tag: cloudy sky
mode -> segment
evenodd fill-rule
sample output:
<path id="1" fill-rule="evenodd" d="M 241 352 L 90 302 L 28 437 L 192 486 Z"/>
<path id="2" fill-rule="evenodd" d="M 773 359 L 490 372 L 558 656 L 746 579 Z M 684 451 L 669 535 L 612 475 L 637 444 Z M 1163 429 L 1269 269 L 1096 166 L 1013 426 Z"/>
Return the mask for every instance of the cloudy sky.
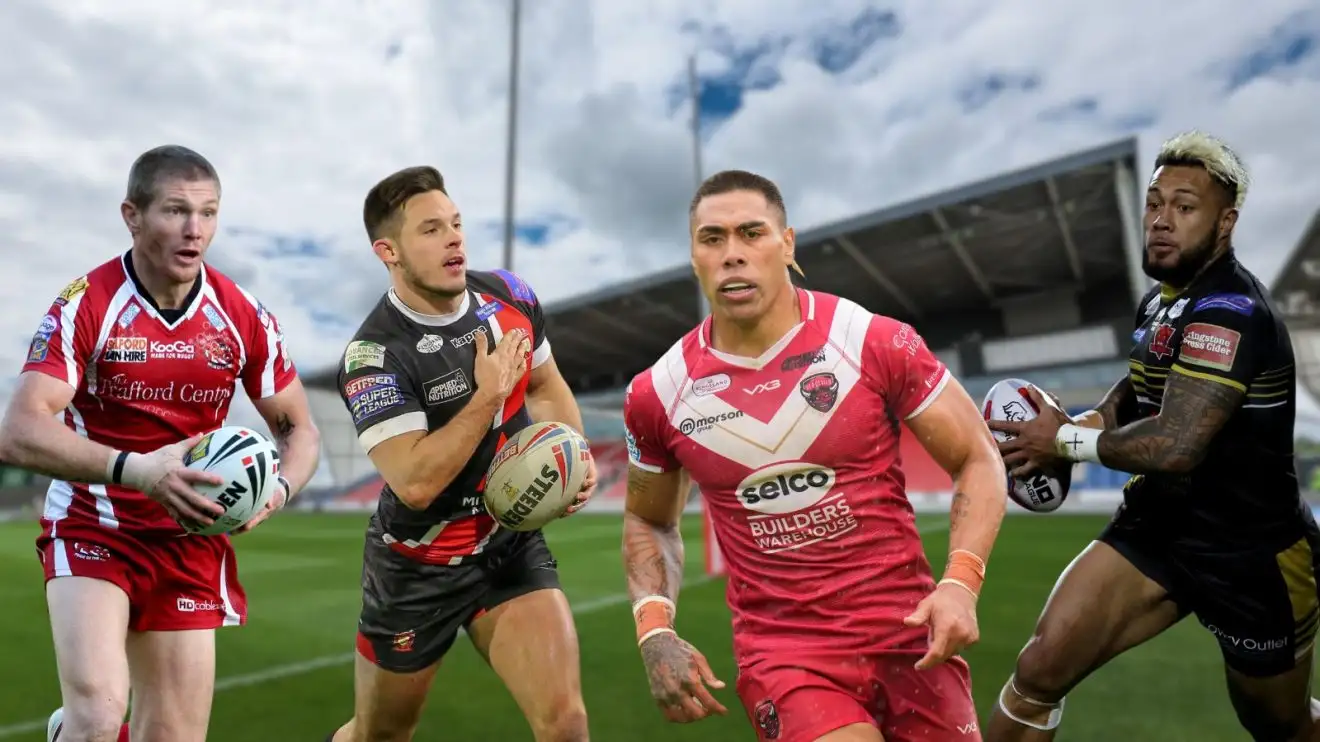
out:
<path id="1" fill-rule="evenodd" d="M 704 87 L 706 167 L 759 170 L 783 183 L 795 223 L 807 227 L 1134 134 L 1148 162 L 1161 138 L 1194 125 L 1225 136 L 1246 157 L 1256 179 L 1238 233 L 1246 263 L 1270 280 L 1320 201 L 1320 9 L 1308 0 L 1202 0 L 1198 3 L 905 0 L 527 0 L 524 21 L 516 268 L 550 301 L 685 260 L 684 209 L 692 188 L 685 62 L 696 51 Z M 191 146 L 214 160 L 224 181 L 222 227 L 209 259 L 258 294 L 283 322 L 301 367 L 329 366 L 386 281 L 361 231 L 361 198 L 373 181 L 401 166 L 431 162 L 442 169 L 466 218 L 473 263 L 492 266 L 499 260 L 509 39 L 506 2 L 404 0 L 5 0 L 0 15 L 0 229 L 8 240 L 0 296 L 0 364 L 16 370 L 45 307 L 66 282 L 129 245 L 118 211 L 128 167 L 139 152 L 167 141 Z"/>

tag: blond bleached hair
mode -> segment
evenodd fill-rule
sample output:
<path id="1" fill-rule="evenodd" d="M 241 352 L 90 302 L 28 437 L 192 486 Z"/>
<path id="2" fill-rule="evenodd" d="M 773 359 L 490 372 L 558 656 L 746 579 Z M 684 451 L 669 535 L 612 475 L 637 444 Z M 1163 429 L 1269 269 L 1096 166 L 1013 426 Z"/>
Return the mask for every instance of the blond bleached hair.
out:
<path id="1" fill-rule="evenodd" d="M 1192 130 L 1175 135 L 1162 144 L 1156 159 L 1155 169 L 1166 166 L 1191 166 L 1204 168 L 1213 179 L 1226 188 L 1232 196 L 1234 207 L 1239 209 L 1243 206 L 1250 184 L 1249 173 L 1238 154 L 1219 138 L 1198 130 Z"/>

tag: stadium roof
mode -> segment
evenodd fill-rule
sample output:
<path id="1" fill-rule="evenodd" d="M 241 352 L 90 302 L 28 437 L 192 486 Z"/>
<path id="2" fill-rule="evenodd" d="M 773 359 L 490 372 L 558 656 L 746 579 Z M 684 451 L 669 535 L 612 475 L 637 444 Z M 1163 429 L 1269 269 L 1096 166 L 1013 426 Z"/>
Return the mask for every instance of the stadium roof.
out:
<path id="1" fill-rule="evenodd" d="M 798 233 L 797 257 L 810 288 L 848 297 L 873 311 L 917 324 L 934 347 L 945 347 L 970 331 L 986 336 L 1004 335 L 1000 309 L 1023 297 L 1071 291 L 1082 305 L 1118 295 L 1125 315 L 1145 291 L 1138 244 L 1137 143 L 1134 137 Z M 546 305 L 547 333 L 552 339 L 558 366 L 576 392 L 617 387 L 648 366 L 703 317 L 703 305 L 689 265 L 680 266 Z M 334 385 L 334 369 L 308 378 L 309 385 Z"/>
<path id="2" fill-rule="evenodd" d="M 1274 281 L 1272 293 L 1276 303 L 1292 323 L 1320 326 L 1320 209 L 1313 216 L 1297 245 Z"/>

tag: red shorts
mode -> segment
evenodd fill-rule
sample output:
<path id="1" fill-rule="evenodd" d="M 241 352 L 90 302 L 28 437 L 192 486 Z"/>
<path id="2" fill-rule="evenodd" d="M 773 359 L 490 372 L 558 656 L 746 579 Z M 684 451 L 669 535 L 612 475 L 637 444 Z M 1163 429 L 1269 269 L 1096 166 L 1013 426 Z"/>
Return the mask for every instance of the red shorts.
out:
<path id="1" fill-rule="evenodd" d="M 761 740 L 769 742 L 813 742 L 831 731 L 860 722 L 878 727 L 887 742 L 981 742 L 967 664 L 959 657 L 922 672 L 912 667 L 922 654 L 896 652 L 865 657 L 819 659 L 807 656 L 784 657 L 784 661 L 762 660 L 740 669 L 736 685 L 738 693 Z"/>
<path id="2" fill-rule="evenodd" d="M 236 557 L 228 536 L 149 537 L 97 526 L 76 524 L 63 520 L 58 522 L 54 539 L 48 527 L 36 541 L 46 580 L 67 576 L 81 576 L 107 581 L 124 590 L 130 601 L 129 629 L 135 631 L 160 631 L 206 629 L 242 625 L 246 618 L 246 597 L 238 579 Z"/>

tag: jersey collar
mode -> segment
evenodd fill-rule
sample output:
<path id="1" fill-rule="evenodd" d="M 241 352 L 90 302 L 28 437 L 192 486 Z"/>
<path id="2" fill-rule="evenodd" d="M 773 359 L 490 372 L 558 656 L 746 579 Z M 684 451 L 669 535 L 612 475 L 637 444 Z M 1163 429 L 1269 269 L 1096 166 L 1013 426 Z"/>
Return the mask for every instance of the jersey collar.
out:
<path id="1" fill-rule="evenodd" d="M 188 294 L 179 309 L 162 310 L 154 298 L 141 281 L 133 264 L 131 250 L 121 255 L 121 265 L 135 292 L 143 305 L 143 309 L 170 328 L 176 327 L 184 318 L 190 317 L 198 303 L 206 277 L 206 266 L 204 262 Z"/>
<path id="2" fill-rule="evenodd" d="M 1160 300 L 1166 302 L 1185 294 L 1207 280 L 1235 269 L 1236 263 L 1235 253 L 1233 249 L 1229 248 L 1209 266 L 1186 287 L 1180 290 L 1161 283 L 1160 288 Z"/>
<path id="3" fill-rule="evenodd" d="M 415 323 L 428 326 L 441 327 L 452 324 L 460 319 L 468 313 L 471 303 L 471 291 L 465 291 L 459 308 L 453 313 L 441 315 L 424 314 L 416 311 L 407 306 L 397 295 L 392 287 L 387 293 L 388 299 L 396 310 Z"/>

